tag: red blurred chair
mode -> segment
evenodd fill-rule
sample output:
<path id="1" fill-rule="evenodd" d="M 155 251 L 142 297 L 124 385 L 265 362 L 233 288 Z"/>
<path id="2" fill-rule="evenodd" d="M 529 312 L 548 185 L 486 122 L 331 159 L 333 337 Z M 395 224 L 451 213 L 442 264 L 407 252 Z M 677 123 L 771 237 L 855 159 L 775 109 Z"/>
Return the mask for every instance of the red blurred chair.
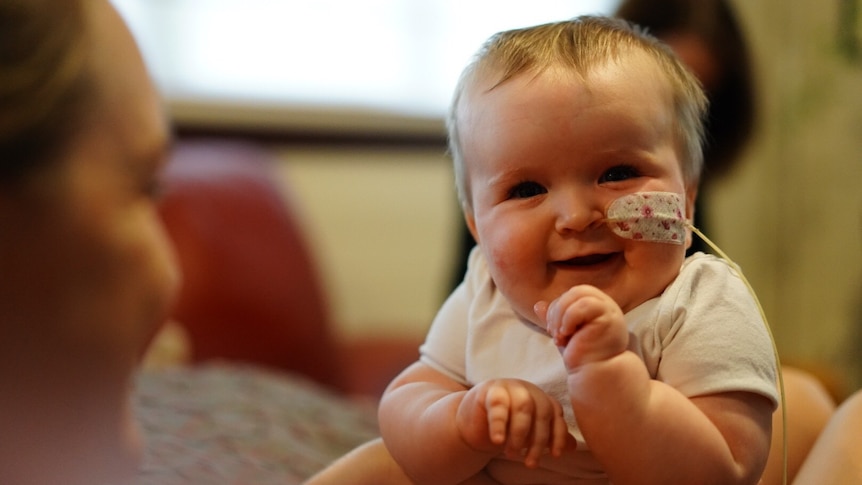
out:
<path id="1" fill-rule="evenodd" d="M 341 387 L 339 362 L 326 300 L 312 254 L 290 199 L 289 188 L 274 181 L 269 153 L 253 145 L 202 140 L 179 142 L 164 175 L 165 192 L 160 210 L 170 236 L 175 244 L 184 281 L 172 317 L 186 328 L 190 337 L 193 363 L 220 359 L 250 363 L 302 373 L 324 384 Z"/>

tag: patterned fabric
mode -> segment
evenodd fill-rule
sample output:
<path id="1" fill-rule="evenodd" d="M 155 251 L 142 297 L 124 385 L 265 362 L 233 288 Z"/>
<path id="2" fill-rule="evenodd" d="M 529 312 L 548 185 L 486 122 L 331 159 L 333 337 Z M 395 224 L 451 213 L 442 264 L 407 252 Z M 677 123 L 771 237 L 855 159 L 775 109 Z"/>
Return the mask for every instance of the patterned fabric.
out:
<path id="1" fill-rule="evenodd" d="M 248 484 L 253 485 L 277 484 L 284 485 L 298 484 L 356 446 L 378 435 L 375 404 L 370 402 L 351 400 L 301 377 L 250 367 L 222 364 L 142 373 L 137 380 L 136 411 L 148 442 L 140 475 L 126 485 Z"/>
<path id="2" fill-rule="evenodd" d="M 680 194 L 665 192 L 638 192 L 618 198 L 609 205 L 607 212 L 606 221 L 614 232 L 621 237 L 629 239 L 676 244 L 684 244 L 686 233 L 686 221 L 684 215 L 684 205 Z"/>

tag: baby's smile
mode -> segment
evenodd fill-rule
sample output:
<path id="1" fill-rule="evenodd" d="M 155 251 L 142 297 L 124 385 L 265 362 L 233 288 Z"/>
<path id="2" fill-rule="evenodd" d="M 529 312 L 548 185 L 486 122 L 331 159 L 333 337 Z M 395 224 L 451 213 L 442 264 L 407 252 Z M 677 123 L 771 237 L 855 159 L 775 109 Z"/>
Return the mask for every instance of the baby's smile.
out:
<path id="1" fill-rule="evenodd" d="M 585 267 L 592 266 L 607 262 L 619 253 L 598 253 L 575 257 L 570 259 L 559 261 L 552 263 L 556 266 L 569 267 Z"/>

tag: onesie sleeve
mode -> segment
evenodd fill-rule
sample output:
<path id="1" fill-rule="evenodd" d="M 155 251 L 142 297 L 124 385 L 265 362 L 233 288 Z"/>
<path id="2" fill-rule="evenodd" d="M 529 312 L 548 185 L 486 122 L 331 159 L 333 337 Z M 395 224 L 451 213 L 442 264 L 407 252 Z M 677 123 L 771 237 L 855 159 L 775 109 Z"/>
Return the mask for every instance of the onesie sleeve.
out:
<path id="1" fill-rule="evenodd" d="M 480 257 L 478 248 L 474 248 L 470 254 L 468 261 L 468 266 L 464 281 L 458 286 L 443 304 L 434 319 L 424 342 L 420 347 L 420 361 L 463 385 L 468 385 L 466 377 L 466 349 L 468 338 L 468 316 L 478 277 L 478 268 Z"/>
<path id="2" fill-rule="evenodd" d="M 657 330 L 660 334 L 662 353 L 656 377 L 676 388 L 689 397 L 732 391 L 752 392 L 770 399 L 775 407 L 778 403 L 776 362 L 770 336 L 753 296 L 734 270 L 723 261 L 711 256 L 703 256 L 689 268 L 685 268 L 676 282 L 668 289 L 670 293 L 661 306 Z"/>

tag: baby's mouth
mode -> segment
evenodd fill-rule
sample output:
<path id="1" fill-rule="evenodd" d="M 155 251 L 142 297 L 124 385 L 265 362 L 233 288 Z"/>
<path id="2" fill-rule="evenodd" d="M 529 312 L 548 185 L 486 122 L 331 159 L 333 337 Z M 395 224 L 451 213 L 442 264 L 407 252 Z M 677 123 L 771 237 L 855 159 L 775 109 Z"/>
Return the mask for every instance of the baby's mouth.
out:
<path id="1" fill-rule="evenodd" d="M 583 267 L 592 266 L 607 262 L 613 258 L 616 253 L 606 253 L 604 254 L 592 254 L 573 258 L 556 262 L 555 265 L 567 267 Z"/>

